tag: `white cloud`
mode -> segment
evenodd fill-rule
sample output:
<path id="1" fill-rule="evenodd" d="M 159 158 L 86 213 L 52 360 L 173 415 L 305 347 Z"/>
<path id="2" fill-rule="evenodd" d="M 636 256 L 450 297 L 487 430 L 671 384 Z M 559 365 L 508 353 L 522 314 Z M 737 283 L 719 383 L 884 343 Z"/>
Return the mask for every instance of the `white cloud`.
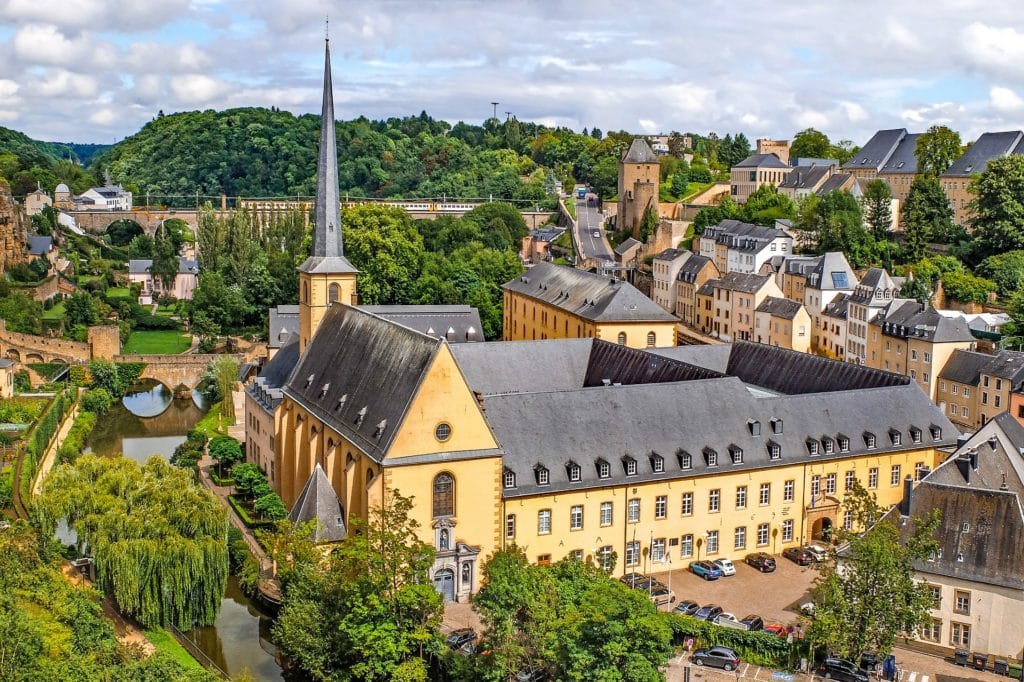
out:
<path id="1" fill-rule="evenodd" d="M 803 110 L 796 114 L 793 118 L 794 123 L 801 129 L 810 128 L 822 129 L 828 127 L 830 119 L 825 113 L 813 110 Z"/>
<path id="2" fill-rule="evenodd" d="M 78 29 L 87 29 L 101 27 L 105 30 L 118 31 L 152 28 L 160 26 L 186 13 L 190 4 L 189 0 L 72 0 L 8 0 L 0 5 L 0 20 L 6 23 L 41 22 L 55 23 L 60 26 Z"/>
<path id="3" fill-rule="evenodd" d="M 844 101 L 839 103 L 845 113 L 848 120 L 853 123 L 859 123 L 867 121 L 870 117 L 866 109 L 857 102 Z"/>
<path id="4" fill-rule="evenodd" d="M 1011 26 L 997 27 L 974 21 L 961 31 L 961 47 L 968 60 L 976 66 L 999 73 L 1024 74 L 1024 35 Z"/>
<path id="5" fill-rule="evenodd" d="M 170 84 L 173 94 L 183 102 L 190 104 L 197 104 L 209 102 L 219 95 L 225 93 L 230 89 L 226 84 L 218 80 L 202 74 L 189 74 L 171 77 Z"/>
<path id="6" fill-rule="evenodd" d="M 84 39 L 71 40 L 53 25 L 47 24 L 29 24 L 18 29 L 13 38 L 13 44 L 16 55 L 23 60 L 37 63 L 55 65 L 69 65 L 80 63 L 87 58 L 91 51 L 89 46 Z"/>
<path id="7" fill-rule="evenodd" d="M 654 133 L 659 132 L 660 129 L 655 121 L 648 119 L 638 119 L 637 122 L 643 132 L 648 133 Z"/>
<path id="8" fill-rule="evenodd" d="M 99 91 L 99 83 L 95 77 L 86 75 L 78 74 L 62 69 L 48 71 L 45 76 L 38 80 L 35 89 L 40 94 L 46 97 L 64 97 L 87 98 L 96 96 Z"/>
<path id="9" fill-rule="evenodd" d="M 993 86 L 989 92 L 989 100 L 993 109 L 1002 112 L 1019 112 L 1024 106 L 1024 100 L 1011 89 L 1005 87 Z"/>
<path id="10" fill-rule="evenodd" d="M 90 122 L 100 126 L 109 126 L 118 120 L 118 114 L 113 110 L 108 108 L 98 110 L 92 113 L 89 117 Z"/>
<path id="11" fill-rule="evenodd" d="M 0 79 L 0 100 L 9 100 L 15 97 L 20 87 L 18 83 L 12 80 L 6 79 Z"/>

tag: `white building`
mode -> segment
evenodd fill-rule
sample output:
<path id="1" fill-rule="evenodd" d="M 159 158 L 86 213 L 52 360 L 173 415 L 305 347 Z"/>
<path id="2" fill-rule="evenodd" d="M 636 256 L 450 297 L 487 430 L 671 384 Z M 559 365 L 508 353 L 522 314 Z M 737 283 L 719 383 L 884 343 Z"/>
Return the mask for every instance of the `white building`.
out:
<path id="1" fill-rule="evenodd" d="M 713 259 L 721 272 L 758 273 L 762 265 L 774 256 L 790 256 L 793 248 L 793 237 L 787 232 L 776 227 L 767 227 L 745 223 L 731 219 L 707 228 L 700 239 L 700 253 Z"/>
<path id="2" fill-rule="evenodd" d="M 117 185 L 106 185 L 99 188 L 92 188 L 75 198 L 76 210 L 131 210 L 133 203 L 132 193 Z"/>

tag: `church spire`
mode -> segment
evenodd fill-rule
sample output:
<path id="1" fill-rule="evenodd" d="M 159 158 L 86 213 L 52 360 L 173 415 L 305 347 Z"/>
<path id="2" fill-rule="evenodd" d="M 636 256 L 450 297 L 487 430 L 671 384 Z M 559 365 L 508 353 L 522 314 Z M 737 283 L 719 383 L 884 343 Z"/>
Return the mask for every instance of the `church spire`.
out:
<path id="1" fill-rule="evenodd" d="M 336 257 L 343 256 L 343 242 L 341 230 L 338 189 L 338 174 L 333 96 L 329 38 L 325 42 L 325 61 L 317 183 L 313 256 L 326 257 Z"/>

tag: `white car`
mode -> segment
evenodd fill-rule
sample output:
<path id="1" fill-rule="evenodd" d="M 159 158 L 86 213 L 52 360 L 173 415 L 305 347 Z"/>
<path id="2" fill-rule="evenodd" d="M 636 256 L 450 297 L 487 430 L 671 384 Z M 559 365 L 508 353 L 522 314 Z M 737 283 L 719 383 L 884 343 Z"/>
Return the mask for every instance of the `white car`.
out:
<path id="1" fill-rule="evenodd" d="M 730 559 L 724 558 L 726 559 L 719 559 L 713 562 L 717 566 L 721 569 L 723 576 L 733 576 L 736 574 L 736 570 L 735 566 Z"/>
<path id="2" fill-rule="evenodd" d="M 723 612 L 716 617 L 714 621 L 715 623 L 720 625 L 727 624 L 731 625 L 738 624 L 739 621 L 734 614 L 727 612 Z"/>
<path id="3" fill-rule="evenodd" d="M 600 238 L 601 236 L 601 234 L 599 230 L 594 230 L 592 233 L 593 238 Z"/>
<path id="4" fill-rule="evenodd" d="M 812 544 L 805 547 L 805 550 L 812 554 L 817 562 L 822 562 L 826 560 L 828 555 L 828 550 L 823 546 L 816 544 Z"/>

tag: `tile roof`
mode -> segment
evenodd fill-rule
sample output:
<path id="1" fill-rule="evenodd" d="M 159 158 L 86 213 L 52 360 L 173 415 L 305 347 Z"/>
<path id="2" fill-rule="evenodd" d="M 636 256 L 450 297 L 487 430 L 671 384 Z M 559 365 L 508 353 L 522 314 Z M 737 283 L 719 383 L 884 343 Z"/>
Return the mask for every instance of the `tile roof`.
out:
<path id="1" fill-rule="evenodd" d="M 880 170 L 878 174 L 917 174 L 917 167 L 916 147 L 921 133 L 912 133 L 904 136 Z"/>
<path id="2" fill-rule="evenodd" d="M 658 157 L 644 138 L 634 138 L 628 150 L 622 159 L 622 163 L 637 163 L 641 164 L 648 163 L 659 163 Z"/>
<path id="3" fill-rule="evenodd" d="M 614 251 L 617 255 L 622 256 L 626 255 L 631 250 L 637 248 L 643 243 L 633 237 L 629 237 L 615 247 Z"/>
<path id="4" fill-rule="evenodd" d="M 871 138 L 851 159 L 842 165 L 842 169 L 863 169 L 872 168 L 878 171 L 883 167 L 895 150 L 899 143 L 907 134 L 906 128 L 879 130 Z"/>
<path id="5" fill-rule="evenodd" d="M 770 153 L 768 154 L 753 154 L 742 161 L 732 166 L 734 168 L 763 167 L 772 168 L 789 169 L 792 167 L 781 161 L 777 155 Z"/>
<path id="6" fill-rule="evenodd" d="M 128 265 L 128 270 L 129 274 L 149 274 L 153 263 L 153 259 L 130 259 Z M 179 265 L 178 274 L 198 274 L 199 270 L 197 261 L 178 256 Z"/>
<path id="7" fill-rule="evenodd" d="M 614 321 L 629 322 L 647 321 L 668 322 L 677 320 L 628 282 L 568 267 L 541 262 L 524 274 L 502 285 L 503 289 L 528 296 L 589 320 L 608 322 Z"/>
<path id="8" fill-rule="evenodd" d="M 301 524 L 313 521 L 317 522 L 312 537 L 314 544 L 339 542 L 347 537 L 340 501 L 320 464 L 318 462 L 303 488 L 288 515 L 288 520 L 295 524 Z"/>
<path id="9" fill-rule="evenodd" d="M 761 275 L 754 273 L 744 273 L 733 271 L 727 273 L 717 280 L 717 288 L 722 289 L 747 293 L 754 293 L 758 291 L 768 283 L 772 278 L 768 275 Z"/>
<path id="10" fill-rule="evenodd" d="M 450 343 L 478 342 L 484 340 L 482 326 L 478 309 L 468 305 L 379 305 L 377 306 L 359 306 L 364 310 L 430 336 L 443 337 Z"/>
<path id="11" fill-rule="evenodd" d="M 677 275 L 677 280 L 692 283 L 696 280 L 702 269 L 713 262 L 710 258 L 699 254 L 693 254 L 682 265 Z"/>
<path id="12" fill-rule="evenodd" d="M 1018 144 L 1024 141 L 1024 134 L 1020 131 L 983 133 L 967 150 L 963 155 L 951 164 L 942 177 L 967 177 L 984 172 L 989 162 L 993 160 L 1010 154 Z"/>
<path id="13" fill-rule="evenodd" d="M 769 296 L 764 299 L 754 312 L 766 313 L 774 317 L 791 320 L 795 318 L 803 306 L 801 303 L 788 299 L 779 297 Z"/>

